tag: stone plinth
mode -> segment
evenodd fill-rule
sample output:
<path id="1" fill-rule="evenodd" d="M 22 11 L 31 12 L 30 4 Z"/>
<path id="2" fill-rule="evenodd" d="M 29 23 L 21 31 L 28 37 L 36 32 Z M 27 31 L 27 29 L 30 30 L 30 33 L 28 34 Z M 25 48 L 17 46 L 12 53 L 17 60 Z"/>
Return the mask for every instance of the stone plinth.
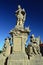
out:
<path id="1" fill-rule="evenodd" d="M 22 29 L 18 28 L 20 29 L 16 28 L 11 31 L 13 32 L 10 32 L 10 33 L 12 37 L 13 47 L 12 54 L 8 57 L 8 61 L 7 65 L 28 65 L 28 57 L 25 52 L 25 44 L 29 33 L 30 32 L 25 30 L 27 29 Z"/>
<path id="2" fill-rule="evenodd" d="M 28 65 L 28 59 L 26 54 L 17 52 L 17 53 L 12 54 L 8 57 L 8 61 L 7 65 Z"/>
<path id="3" fill-rule="evenodd" d="M 18 52 L 22 51 L 21 48 L 22 48 L 21 45 L 22 41 L 22 37 L 20 37 L 14 36 L 15 40 L 14 38 L 14 43 L 15 43 L 13 47 L 13 51 Z"/>
<path id="4" fill-rule="evenodd" d="M 0 65 L 5 65 L 6 57 L 3 56 L 3 54 L 0 54 Z"/>
<path id="5" fill-rule="evenodd" d="M 27 40 L 30 30 L 25 29 L 23 28 L 17 27 L 11 31 L 10 32 L 11 36 L 12 36 L 13 48 L 12 52 L 24 52 L 25 54 L 25 44 Z"/>
<path id="6" fill-rule="evenodd" d="M 32 57 L 31 57 L 30 61 L 30 65 L 43 65 L 42 56 L 40 55 L 36 55 Z"/>

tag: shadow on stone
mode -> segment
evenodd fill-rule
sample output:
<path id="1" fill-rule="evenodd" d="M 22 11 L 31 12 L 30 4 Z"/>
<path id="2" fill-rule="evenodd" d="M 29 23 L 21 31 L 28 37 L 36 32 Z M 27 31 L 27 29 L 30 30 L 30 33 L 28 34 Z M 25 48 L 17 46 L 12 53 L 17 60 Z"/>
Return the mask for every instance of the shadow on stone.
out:
<path id="1" fill-rule="evenodd" d="M 7 57 L 5 62 L 4 65 L 7 65 L 8 57 Z"/>
<path id="2" fill-rule="evenodd" d="M 40 51 L 43 57 L 43 46 L 40 46 Z"/>
<path id="3" fill-rule="evenodd" d="M 12 54 L 12 50 L 13 48 L 11 46 L 10 54 Z"/>

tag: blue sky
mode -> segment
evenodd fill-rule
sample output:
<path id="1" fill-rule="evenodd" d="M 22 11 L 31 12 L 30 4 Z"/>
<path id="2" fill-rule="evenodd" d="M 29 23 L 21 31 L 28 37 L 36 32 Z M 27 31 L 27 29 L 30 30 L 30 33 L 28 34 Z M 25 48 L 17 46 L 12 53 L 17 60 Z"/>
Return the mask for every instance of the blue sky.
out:
<path id="1" fill-rule="evenodd" d="M 29 26 L 31 30 L 29 37 L 30 37 L 31 34 L 34 34 L 36 36 L 34 37 L 40 36 L 40 37 L 43 43 L 43 0 L 0 0 L 0 48 L 1 50 L 4 44 L 4 39 L 9 36 L 10 36 L 9 33 L 11 29 L 15 27 L 16 23 L 16 19 L 15 12 L 17 10 L 17 6 L 20 5 L 21 5 L 21 7 L 25 9 L 27 14 L 26 21 L 25 22 L 25 26 Z M 28 39 L 29 41 L 29 38 Z"/>

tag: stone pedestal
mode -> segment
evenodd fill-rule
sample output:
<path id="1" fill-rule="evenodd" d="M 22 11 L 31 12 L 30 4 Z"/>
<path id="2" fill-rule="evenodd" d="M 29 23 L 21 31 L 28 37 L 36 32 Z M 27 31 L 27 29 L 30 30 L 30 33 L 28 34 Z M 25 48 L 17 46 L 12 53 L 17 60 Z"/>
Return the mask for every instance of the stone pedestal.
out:
<path id="1" fill-rule="evenodd" d="M 0 54 L 0 65 L 5 65 L 6 57 L 4 56 L 2 55 L 4 54 Z"/>
<path id="2" fill-rule="evenodd" d="M 10 54 L 10 50 L 11 52 L 10 48 L 11 50 L 9 38 L 6 38 L 5 41 L 3 48 L 3 52 L 2 52 L 5 57 L 8 57 Z"/>
<path id="3" fill-rule="evenodd" d="M 11 31 L 10 32 L 12 38 L 13 48 L 12 53 L 18 52 L 22 52 L 25 53 L 25 46 L 29 33 L 31 31 L 21 27 L 17 27 Z"/>
<path id="4" fill-rule="evenodd" d="M 16 28 L 14 29 L 10 32 L 10 33 L 12 37 L 13 47 L 12 53 L 8 58 L 8 60 L 7 65 L 28 65 L 28 57 L 25 52 L 25 44 L 28 37 L 29 31 L 27 31 L 27 30 L 23 28 L 22 29 L 18 28 L 20 29 Z"/>
<path id="5" fill-rule="evenodd" d="M 26 54 L 18 52 L 17 53 L 15 52 L 16 53 L 12 54 L 8 57 L 8 61 L 7 65 L 28 65 L 28 59 Z"/>
<path id="6" fill-rule="evenodd" d="M 14 34 L 13 39 L 13 52 L 12 50 L 13 54 L 15 52 L 25 52 L 25 46 L 24 48 L 25 44 L 23 42 L 23 37 L 21 36 L 15 36 Z"/>
<path id="7" fill-rule="evenodd" d="M 30 58 L 30 65 L 43 65 L 42 56 L 40 55 L 36 55 Z"/>

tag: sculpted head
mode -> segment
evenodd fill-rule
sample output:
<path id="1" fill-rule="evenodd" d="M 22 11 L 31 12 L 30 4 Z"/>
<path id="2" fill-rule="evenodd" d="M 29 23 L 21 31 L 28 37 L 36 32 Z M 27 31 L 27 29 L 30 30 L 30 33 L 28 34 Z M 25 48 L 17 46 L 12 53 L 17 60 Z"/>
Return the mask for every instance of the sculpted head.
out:
<path id="1" fill-rule="evenodd" d="M 9 43 L 9 38 L 7 38 L 6 37 L 5 42 Z"/>
<path id="2" fill-rule="evenodd" d="M 18 9 L 22 8 L 20 7 L 22 6 L 18 5 Z"/>
<path id="3" fill-rule="evenodd" d="M 34 38 L 34 34 L 33 33 L 30 37 L 30 38 Z"/>

